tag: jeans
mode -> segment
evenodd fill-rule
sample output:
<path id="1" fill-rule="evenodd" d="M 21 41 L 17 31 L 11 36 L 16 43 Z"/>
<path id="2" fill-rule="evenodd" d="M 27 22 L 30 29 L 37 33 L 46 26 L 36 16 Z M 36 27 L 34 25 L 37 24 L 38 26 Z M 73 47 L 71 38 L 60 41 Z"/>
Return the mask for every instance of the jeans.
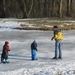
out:
<path id="1" fill-rule="evenodd" d="M 56 40 L 55 43 L 55 57 L 58 58 L 58 53 L 59 53 L 59 57 L 62 57 L 62 52 L 61 48 L 62 40 Z M 58 52 L 58 51 L 59 51 L 60 52 Z"/>

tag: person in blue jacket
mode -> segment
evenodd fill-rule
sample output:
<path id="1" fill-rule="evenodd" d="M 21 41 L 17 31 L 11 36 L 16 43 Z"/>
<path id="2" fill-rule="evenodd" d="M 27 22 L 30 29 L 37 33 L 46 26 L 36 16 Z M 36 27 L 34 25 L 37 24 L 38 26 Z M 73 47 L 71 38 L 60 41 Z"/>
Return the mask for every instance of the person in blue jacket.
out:
<path id="1" fill-rule="evenodd" d="M 31 43 L 31 56 L 32 60 L 37 60 L 37 44 L 35 40 Z"/>

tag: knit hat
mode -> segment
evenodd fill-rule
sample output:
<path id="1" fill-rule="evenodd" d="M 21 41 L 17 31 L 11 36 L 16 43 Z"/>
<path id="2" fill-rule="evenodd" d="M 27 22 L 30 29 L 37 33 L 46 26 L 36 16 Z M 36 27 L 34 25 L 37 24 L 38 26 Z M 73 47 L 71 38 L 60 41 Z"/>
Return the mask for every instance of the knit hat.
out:
<path id="1" fill-rule="evenodd" d="M 5 45 L 9 44 L 9 42 L 7 41 L 5 41 Z"/>

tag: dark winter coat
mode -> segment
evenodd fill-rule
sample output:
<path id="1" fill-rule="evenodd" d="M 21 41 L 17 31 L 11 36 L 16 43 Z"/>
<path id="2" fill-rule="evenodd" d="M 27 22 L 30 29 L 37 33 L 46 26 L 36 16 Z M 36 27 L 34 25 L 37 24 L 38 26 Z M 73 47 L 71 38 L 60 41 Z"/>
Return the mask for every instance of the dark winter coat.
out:
<path id="1" fill-rule="evenodd" d="M 35 42 L 31 43 L 31 50 L 36 50 L 37 52 L 37 43 L 34 41 Z"/>
<path id="2" fill-rule="evenodd" d="M 4 45 L 3 47 L 2 54 L 1 58 L 6 59 L 8 59 L 8 51 L 10 51 L 10 49 L 8 45 Z"/>
<path id="3" fill-rule="evenodd" d="M 59 34 L 57 33 L 61 31 L 57 29 L 58 30 L 54 30 L 54 38 L 56 34 Z"/>

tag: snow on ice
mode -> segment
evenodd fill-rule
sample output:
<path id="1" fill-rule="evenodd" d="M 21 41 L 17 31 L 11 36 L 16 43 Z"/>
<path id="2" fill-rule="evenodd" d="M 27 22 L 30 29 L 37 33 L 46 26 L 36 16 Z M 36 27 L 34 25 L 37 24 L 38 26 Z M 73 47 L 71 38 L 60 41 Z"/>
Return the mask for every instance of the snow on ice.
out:
<path id="1" fill-rule="evenodd" d="M 38 31 L 32 30 L 34 31 L 18 30 L 13 30 L 10 28 L 0 28 L 0 54 L 1 56 L 2 48 L 2 47 L 5 41 L 8 40 L 10 43 L 11 50 L 9 54 L 9 59 L 10 63 L 8 64 L 4 64 L 0 63 L 0 75 L 75 75 L 75 30 L 65 31 L 63 31 L 64 37 L 62 48 L 63 58 L 62 60 L 52 60 L 52 59 L 54 56 L 54 41 L 52 41 L 50 40 L 53 34 L 53 32 L 51 31 Z M 37 51 L 38 60 L 34 61 L 31 60 L 31 56 L 30 45 L 34 39 L 37 39 L 38 47 L 38 53 Z M 0 26 L 8 26 L 8 25 L 12 27 L 18 26 L 22 23 L 18 22 L 20 23 L 14 21 L 14 19 L 0 19 Z"/>

